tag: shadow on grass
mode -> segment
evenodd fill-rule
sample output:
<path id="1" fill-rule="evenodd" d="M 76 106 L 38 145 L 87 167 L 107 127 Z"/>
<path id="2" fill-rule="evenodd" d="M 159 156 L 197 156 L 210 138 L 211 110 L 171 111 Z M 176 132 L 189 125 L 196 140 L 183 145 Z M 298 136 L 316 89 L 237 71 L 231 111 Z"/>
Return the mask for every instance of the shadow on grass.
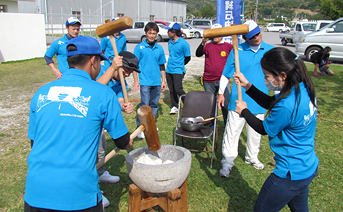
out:
<path id="1" fill-rule="evenodd" d="M 200 168 L 205 172 L 207 176 L 218 188 L 222 188 L 226 193 L 230 199 L 227 206 L 227 211 L 233 211 L 237 212 L 241 211 L 243 212 L 248 211 L 252 211 L 258 194 L 254 189 L 250 187 L 248 183 L 245 181 L 236 167 L 233 167 L 229 178 L 223 178 L 219 177 L 219 171 L 221 165 L 218 162 L 214 164 L 213 169 L 219 170 L 215 174 L 212 173 L 208 164 L 201 161 L 208 161 L 198 154 L 194 156 L 200 163 Z M 243 199 L 245 204 L 241 204 Z"/>

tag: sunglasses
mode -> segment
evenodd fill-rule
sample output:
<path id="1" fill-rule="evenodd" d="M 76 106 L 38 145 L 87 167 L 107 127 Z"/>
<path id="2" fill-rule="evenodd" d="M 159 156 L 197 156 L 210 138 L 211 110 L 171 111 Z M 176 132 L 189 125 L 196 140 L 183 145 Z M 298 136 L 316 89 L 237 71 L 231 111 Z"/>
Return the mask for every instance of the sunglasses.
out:
<path id="1" fill-rule="evenodd" d="M 252 37 L 248 40 L 253 40 L 254 39 L 261 34 L 259 33 L 256 34 Z"/>

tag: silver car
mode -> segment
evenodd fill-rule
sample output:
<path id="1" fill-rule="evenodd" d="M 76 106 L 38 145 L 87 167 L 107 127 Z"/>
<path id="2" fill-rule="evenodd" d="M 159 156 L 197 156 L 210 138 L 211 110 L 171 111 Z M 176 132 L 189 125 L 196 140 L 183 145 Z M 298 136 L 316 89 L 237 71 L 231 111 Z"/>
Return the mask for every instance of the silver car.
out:
<path id="1" fill-rule="evenodd" d="M 121 32 L 122 33 L 126 36 L 127 42 L 142 42 L 146 39 L 146 35 L 144 29 L 146 24 L 150 22 L 147 21 L 137 21 L 133 23 L 133 27 L 131 29 L 127 29 Z M 156 41 L 162 41 L 168 39 L 169 39 L 167 32 L 168 31 L 160 26 L 158 26 L 159 28 L 159 32 L 156 38 Z"/>
<path id="2" fill-rule="evenodd" d="M 341 18 L 328 25 L 318 31 L 307 34 L 296 44 L 296 54 L 301 56 L 305 55 L 307 60 L 310 60 L 311 55 L 327 46 L 331 47 L 332 51 L 330 53 L 330 60 L 337 61 L 343 61 L 343 18 Z"/>
<path id="3" fill-rule="evenodd" d="M 203 35 L 204 29 L 198 28 L 193 25 L 188 23 L 184 23 L 188 28 L 193 30 L 194 34 L 195 39 L 196 38 L 200 38 L 204 36 Z"/>

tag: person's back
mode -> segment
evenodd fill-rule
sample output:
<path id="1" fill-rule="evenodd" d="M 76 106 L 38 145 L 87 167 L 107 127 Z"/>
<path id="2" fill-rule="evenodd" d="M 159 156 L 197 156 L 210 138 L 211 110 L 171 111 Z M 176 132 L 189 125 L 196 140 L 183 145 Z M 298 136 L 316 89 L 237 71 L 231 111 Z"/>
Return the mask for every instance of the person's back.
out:
<path id="1" fill-rule="evenodd" d="M 128 148 L 132 142 L 122 116 L 120 105 L 114 92 L 107 86 L 94 81 L 100 70 L 100 60 L 105 58 L 101 53 L 100 45 L 96 39 L 88 36 L 83 36 L 71 40 L 67 46 L 68 63 L 70 67 L 63 77 L 44 86 L 37 91 L 31 100 L 28 136 L 32 143 L 32 149 L 28 157 L 28 169 L 25 192 L 25 211 L 35 208 L 41 208 L 60 211 L 80 210 L 94 208 L 98 211 L 102 210 L 101 202 L 102 198 L 98 183 L 99 178 L 95 165 L 102 127 L 106 129 L 109 134 L 115 141 L 117 148 Z"/>

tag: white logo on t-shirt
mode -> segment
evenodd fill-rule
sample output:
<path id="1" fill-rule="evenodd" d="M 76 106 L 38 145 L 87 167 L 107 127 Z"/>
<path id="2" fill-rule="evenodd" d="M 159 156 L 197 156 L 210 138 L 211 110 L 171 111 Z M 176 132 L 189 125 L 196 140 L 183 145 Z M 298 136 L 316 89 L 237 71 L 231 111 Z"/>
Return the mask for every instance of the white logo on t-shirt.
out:
<path id="1" fill-rule="evenodd" d="M 77 87 L 71 87 L 57 86 L 53 86 L 55 87 L 51 87 L 47 95 L 42 95 L 40 94 L 38 99 L 37 106 L 40 108 L 36 111 L 39 112 L 41 108 L 42 108 L 48 104 L 55 102 L 62 103 L 66 103 L 71 105 L 77 110 L 84 116 L 86 117 L 87 116 L 88 108 L 88 102 L 90 101 L 91 97 L 91 96 L 88 97 L 80 96 L 82 89 L 83 88 Z M 60 115 L 67 116 L 71 116 L 78 117 L 81 115 L 77 114 L 62 114 Z"/>
<path id="2" fill-rule="evenodd" d="M 64 42 L 62 41 L 58 41 L 59 46 L 60 45 L 64 44 Z"/>
<path id="3" fill-rule="evenodd" d="M 315 106 L 313 105 L 311 101 L 310 102 L 309 106 L 310 112 L 310 114 L 308 115 L 304 115 L 304 123 L 302 123 L 306 126 L 310 124 L 313 118 L 313 116 L 316 110 L 317 110 Z"/>

